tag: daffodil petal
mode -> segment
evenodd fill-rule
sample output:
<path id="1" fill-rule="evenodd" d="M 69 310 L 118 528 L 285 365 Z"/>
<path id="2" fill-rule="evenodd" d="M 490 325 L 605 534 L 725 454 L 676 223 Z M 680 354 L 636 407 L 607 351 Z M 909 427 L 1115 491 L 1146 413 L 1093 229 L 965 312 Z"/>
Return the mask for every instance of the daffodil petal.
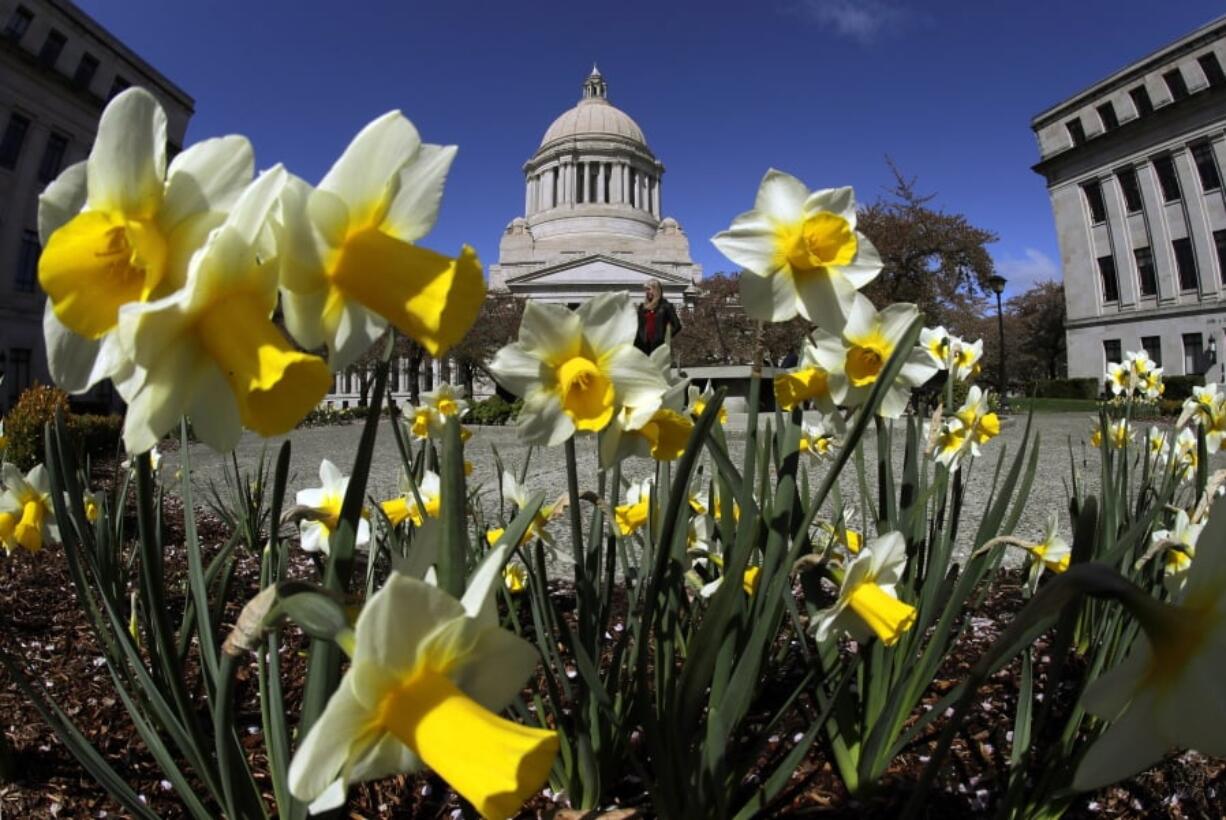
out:
<path id="1" fill-rule="evenodd" d="M 562 305 L 530 301 L 525 306 L 519 333 L 519 344 L 528 353 L 547 362 L 556 363 L 580 354 L 579 342 L 584 330 L 579 316 Z"/>
<path id="2" fill-rule="evenodd" d="M 346 762 L 352 755 L 354 745 L 371 724 L 371 713 L 355 696 L 350 687 L 343 681 L 332 695 L 319 719 L 313 724 L 293 756 L 288 773 L 290 793 L 303 802 L 313 802 L 330 789 L 343 773 Z M 348 784 L 347 777 L 339 795 L 343 800 Z"/>
<path id="3" fill-rule="evenodd" d="M 130 453 L 139 453 L 151 449 L 166 432 L 172 429 L 180 417 L 186 413 L 206 367 L 210 366 L 199 348 L 192 343 L 180 343 L 169 346 L 148 366 L 145 378 L 130 402 L 126 413 L 123 435 L 125 446 Z"/>
<path id="4" fill-rule="evenodd" d="M 856 289 L 862 288 L 877 277 L 881 271 L 883 263 L 878 250 L 864 234 L 857 233 L 857 251 L 854 259 L 839 269 L 842 276 Z"/>
<path id="5" fill-rule="evenodd" d="M 472 661 L 462 666 L 454 676 L 455 683 L 469 696 L 489 710 L 499 712 L 508 706 L 521 692 L 523 682 L 531 676 L 540 659 L 539 651 L 530 643 L 505 629 L 488 628 L 481 631 L 471 650 Z M 502 584 L 501 571 L 496 579 Z"/>
<path id="6" fill-rule="evenodd" d="M 88 203 L 91 210 L 116 211 L 130 218 L 152 218 L 161 204 L 166 166 L 166 144 L 167 120 L 164 111 L 150 92 L 134 86 L 117 95 L 106 107 L 100 119 L 96 138 L 88 160 Z"/>
<path id="7" fill-rule="evenodd" d="M 203 368 L 192 403 L 186 411 L 191 420 L 193 433 L 203 442 L 219 452 L 228 452 L 234 449 L 241 437 L 243 427 L 238 405 L 228 383 L 220 370 L 215 366 Z"/>
<path id="8" fill-rule="evenodd" d="M 466 615 L 460 602 L 441 590 L 422 581 L 393 573 L 377 595 L 373 596 L 362 610 L 355 627 L 357 642 L 353 659 L 355 667 L 369 664 L 394 674 L 408 674 L 413 671 L 422 646 L 440 624 Z M 374 705 L 370 699 L 378 697 L 374 687 L 368 687 L 358 676 L 353 682 L 358 699 Z M 411 620 L 404 617 L 406 611 L 415 613 Z"/>
<path id="9" fill-rule="evenodd" d="M 54 232 L 73 218 L 85 206 L 87 195 L 87 161 L 81 161 L 66 168 L 44 190 L 38 199 L 38 228 L 40 245 L 45 246 Z"/>
<path id="10" fill-rule="evenodd" d="M 254 176 L 254 153 L 250 142 L 239 134 L 204 140 L 189 147 L 172 160 L 168 169 L 162 206 L 158 213 L 158 223 L 167 234 L 184 219 L 193 213 L 213 211 L 224 212 L 230 208 Z"/>
<path id="11" fill-rule="evenodd" d="M 853 231 L 856 226 L 856 212 L 853 187 L 847 186 L 837 188 L 817 190 L 811 193 L 802 205 L 805 216 L 813 215 L 820 212 L 826 212 L 834 214 L 844 219 Z"/>
<path id="12" fill-rule="evenodd" d="M 592 351 L 597 357 L 620 346 L 634 344 L 637 327 L 637 314 L 632 304 L 625 293 L 604 293 L 596 296 L 580 305 L 575 314 Z"/>
<path id="13" fill-rule="evenodd" d="M 730 260 L 744 269 L 761 276 L 769 276 L 781 267 L 780 256 L 776 247 L 776 228 L 767 217 L 755 211 L 750 211 L 736 216 L 728 229 L 716 234 L 711 240 L 718 250 Z"/>
<path id="14" fill-rule="evenodd" d="M 769 276 L 762 276 L 746 271 L 739 276 L 739 289 L 742 306 L 750 317 L 762 321 L 775 322 L 791 320 L 799 313 L 799 306 L 797 289 L 789 271 L 781 270 Z"/>
<path id="15" fill-rule="evenodd" d="M 531 355 L 518 343 L 512 343 L 499 349 L 490 365 L 490 369 L 501 386 L 515 395 L 523 396 L 529 392 L 533 386 L 542 382 L 545 377 L 545 366 L 539 358 Z"/>
<path id="16" fill-rule="evenodd" d="M 422 144 L 417 130 L 401 112 L 393 110 L 373 120 L 358 133 L 319 184 L 318 189 L 336 194 L 344 201 L 350 210 L 350 220 L 355 229 L 364 227 L 375 228 L 382 220 L 394 195 L 397 175 Z"/>
<path id="17" fill-rule="evenodd" d="M 1098 789 L 1133 775 L 1158 762 L 1168 751 L 1167 744 L 1154 723 L 1152 712 L 1147 703 L 1154 695 L 1146 692 L 1113 724 L 1094 742 L 1079 764 L 1074 777 L 1073 788 L 1078 791 L 1089 791 Z"/>
<path id="18" fill-rule="evenodd" d="M 400 170 L 398 177 L 399 190 L 392 201 L 381 228 L 392 236 L 408 242 L 416 242 L 432 230 L 436 221 L 448 172 L 457 152 L 457 147 L 428 144 L 422 144 L 412 160 Z"/>

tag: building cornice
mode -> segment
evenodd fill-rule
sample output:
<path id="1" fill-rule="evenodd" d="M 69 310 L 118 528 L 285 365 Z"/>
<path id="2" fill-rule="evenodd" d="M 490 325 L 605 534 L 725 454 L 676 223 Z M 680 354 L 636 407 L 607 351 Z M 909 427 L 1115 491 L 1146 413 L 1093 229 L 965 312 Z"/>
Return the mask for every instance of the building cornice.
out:
<path id="1" fill-rule="evenodd" d="M 1140 311 L 1115 313 L 1108 315 L 1066 320 L 1064 327 L 1071 330 L 1090 327 L 1122 324 L 1174 318 L 1226 313 L 1226 302 L 1211 302 L 1192 305 L 1178 305 Z"/>
<path id="2" fill-rule="evenodd" d="M 515 285 L 528 284 L 551 275 L 580 267 L 594 262 L 601 261 L 629 270 L 645 274 L 660 279 L 663 283 L 690 287 L 692 280 L 681 275 L 635 262 L 631 262 L 608 254 L 598 253 L 581 256 L 577 258 L 543 266 L 528 272 L 507 277 L 505 281 L 505 285 L 517 284 Z"/>

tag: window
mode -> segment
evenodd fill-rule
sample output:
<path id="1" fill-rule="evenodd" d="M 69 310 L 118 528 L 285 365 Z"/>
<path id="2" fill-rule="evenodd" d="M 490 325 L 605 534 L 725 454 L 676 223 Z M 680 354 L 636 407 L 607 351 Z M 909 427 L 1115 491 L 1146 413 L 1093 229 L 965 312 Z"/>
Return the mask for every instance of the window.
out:
<path id="1" fill-rule="evenodd" d="M 1214 53 L 1209 52 L 1198 57 L 1198 62 L 1204 74 L 1209 86 L 1216 86 L 1226 82 L 1226 77 L 1219 61 Z"/>
<path id="2" fill-rule="evenodd" d="M 14 112 L 11 116 L 3 137 L 0 141 L 0 167 L 11 169 L 15 168 L 18 159 L 30 124 L 30 120 Z"/>
<path id="3" fill-rule="evenodd" d="M 1165 202 L 1172 202 L 1180 199 L 1181 193 L 1173 159 L 1168 153 L 1154 158 L 1152 163 L 1157 173 Z"/>
<path id="4" fill-rule="evenodd" d="M 1106 221 L 1106 212 L 1104 199 L 1099 181 L 1095 180 L 1086 183 L 1082 186 L 1090 211 L 1092 223 L 1096 224 Z"/>
<path id="5" fill-rule="evenodd" d="M 1141 247 L 1133 250 L 1138 272 L 1140 290 L 1141 296 L 1155 296 L 1157 292 L 1156 272 L 1151 247 Z"/>
<path id="6" fill-rule="evenodd" d="M 97 58 L 88 53 L 84 53 L 81 58 L 73 78 L 73 84 L 81 88 L 88 89 L 99 67 L 99 62 Z"/>
<path id="7" fill-rule="evenodd" d="M 14 41 L 20 41 L 28 29 L 33 19 L 33 13 L 27 8 L 23 6 L 18 6 L 11 15 L 5 29 L 4 33 L 6 37 Z"/>
<path id="8" fill-rule="evenodd" d="M 1213 234 L 1219 270 L 1219 277 L 1223 284 L 1226 284 L 1226 230 L 1216 230 Z"/>
<path id="9" fill-rule="evenodd" d="M 54 67 L 60 56 L 67 41 L 65 35 L 61 32 L 55 29 L 51 29 L 39 53 L 39 59 L 45 66 Z"/>
<path id="10" fill-rule="evenodd" d="M 1129 167 L 1117 170 L 1117 177 L 1124 196 L 1126 207 L 1129 213 L 1142 211 L 1143 203 L 1137 175 L 1135 168 Z"/>
<path id="11" fill-rule="evenodd" d="M 1119 123 L 1112 102 L 1106 102 L 1096 109 L 1103 127 L 1104 131 L 1111 131 L 1118 127 Z"/>
<path id="12" fill-rule="evenodd" d="M 1084 129 L 1079 118 L 1076 118 L 1065 123 L 1068 132 L 1074 147 L 1084 144 L 1086 140 Z"/>
<path id="13" fill-rule="evenodd" d="M 6 374 L 5 383 L 11 383 L 10 392 L 11 399 L 15 402 L 22 392 L 31 385 L 31 350 L 27 348 L 11 348 L 9 352 L 9 367 Z"/>
<path id="14" fill-rule="evenodd" d="M 1103 301 L 1108 303 L 1117 302 L 1119 298 L 1118 289 L 1118 282 L 1114 257 L 1108 256 L 1099 257 L 1097 261 L 1102 283 Z"/>
<path id="15" fill-rule="evenodd" d="M 117 74 L 113 81 L 107 97 L 108 101 L 130 87 L 130 82 Z"/>
<path id="16" fill-rule="evenodd" d="M 1103 344 L 1105 360 L 1106 364 L 1121 363 L 1123 358 L 1121 341 L 1117 339 L 1111 340 L 1104 340 Z"/>
<path id="17" fill-rule="evenodd" d="M 69 139 L 62 135 L 55 132 L 49 135 L 40 165 L 38 177 L 39 181 L 45 183 L 49 182 L 57 176 L 62 167 Z"/>
<path id="18" fill-rule="evenodd" d="M 1198 274 L 1192 245 L 1190 237 L 1173 240 L 1173 246 L 1179 283 L 1181 290 L 1190 291 L 1199 290 Z"/>
<path id="19" fill-rule="evenodd" d="M 1162 366 L 1161 342 L 1161 337 L 1157 336 L 1149 336 L 1140 338 L 1142 348 L 1157 368 Z"/>
<path id="20" fill-rule="evenodd" d="M 18 265 L 14 282 L 14 286 L 17 291 L 27 293 L 34 293 L 37 277 L 37 270 L 39 255 L 41 250 L 37 231 L 27 230 L 23 232 L 18 259 Z"/>
<path id="21" fill-rule="evenodd" d="M 1221 186 L 1221 181 L 1214 155 L 1212 146 L 1207 140 L 1191 144 L 1191 152 L 1197 168 L 1203 191 L 1218 190 Z"/>
<path id="22" fill-rule="evenodd" d="M 1202 368 L 1204 363 L 1203 346 L 1203 339 L 1200 333 L 1184 333 L 1182 338 L 1184 353 L 1184 375 L 1195 375 L 1203 372 Z"/>
<path id="23" fill-rule="evenodd" d="M 1131 98 L 1134 104 L 1138 116 L 1142 116 L 1153 112 L 1153 106 L 1146 87 L 1142 85 L 1133 88 L 1129 92 Z"/>
<path id="24" fill-rule="evenodd" d="M 1188 96 L 1188 90 L 1183 76 L 1180 69 L 1176 68 L 1163 74 L 1163 79 L 1172 97 L 1173 101 L 1178 101 Z"/>

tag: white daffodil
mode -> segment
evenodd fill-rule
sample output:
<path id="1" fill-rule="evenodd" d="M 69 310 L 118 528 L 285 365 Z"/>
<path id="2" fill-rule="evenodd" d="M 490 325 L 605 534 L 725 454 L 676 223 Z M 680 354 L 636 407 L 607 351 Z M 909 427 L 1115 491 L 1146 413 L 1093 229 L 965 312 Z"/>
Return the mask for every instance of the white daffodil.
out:
<path id="1" fill-rule="evenodd" d="M 307 350 L 326 346 L 331 367 L 338 371 L 353 363 L 391 324 L 438 357 L 458 342 L 473 323 L 484 300 L 485 286 L 480 264 L 472 248 L 464 246 L 455 260 L 414 244 L 434 227 L 444 184 L 456 147 L 423 144 L 414 126 L 398 111 L 392 111 L 371 122 L 358 134 L 315 189 L 296 177 L 289 180 L 282 198 L 284 252 L 281 283 L 286 324 L 292 336 Z"/>
<path id="2" fill-rule="evenodd" d="M 550 548 L 555 547 L 555 540 L 548 528 L 549 524 L 561 514 L 567 506 L 567 498 L 563 494 L 551 504 L 544 504 L 538 510 L 521 539 L 521 544 L 527 543 L 538 537 Z M 516 513 L 524 508 L 530 501 L 530 491 L 516 479 L 510 471 L 504 471 L 502 477 L 502 492 L 504 501 L 514 506 Z M 486 536 L 489 543 L 493 545 L 503 536 L 504 528 L 488 529 Z"/>
<path id="3" fill-rule="evenodd" d="M 1123 418 L 1109 423 L 1108 428 L 1108 446 L 1113 449 L 1122 449 L 1132 440 L 1134 429 Z M 1097 419 L 1093 419 L 1094 425 L 1090 437 L 1091 447 L 1098 448 L 1102 445 L 1103 435 Z"/>
<path id="4" fill-rule="evenodd" d="M 825 414 L 834 413 L 835 405 L 831 395 L 829 380 L 829 371 L 819 361 L 818 350 L 812 340 L 807 338 L 803 341 L 797 366 L 791 370 L 774 376 L 773 383 L 775 398 L 778 405 L 783 411 L 789 411 L 807 401 L 812 401 L 818 410 Z"/>
<path id="5" fill-rule="evenodd" d="M 751 318 L 767 321 L 785 321 L 799 315 L 835 333 L 841 328 L 859 290 L 879 275 L 882 265 L 877 249 L 856 227 L 857 215 L 853 189 L 848 187 L 810 192 L 799 179 L 771 168 L 758 188 L 754 209 L 735 218 L 731 226 L 711 240 L 724 255 L 744 269 L 739 282 L 742 305 Z"/>
<path id="6" fill-rule="evenodd" d="M 1045 527 L 1042 541 L 1028 548 L 1032 558 L 1029 570 L 1029 580 L 1032 590 L 1036 588 L 1044 568 L 1056 574 L 1067 571 L 1071 560 L 1071 548 L 1059 533 L 1059 514 L 1054 511 L 1049 514 Z"/>
<path id="7" fill-rule="evenodd" d="M 191 260 L 186 285 L 174 293 L 158 301 L 129 303 L 120 310 L 120 346 L 138 367 L 130 388 L 124 430 L 125 447 L 133 453 L 149 448 L 187 414 L 198 437 L 218 451 L 232 451 L 245 427 L 265 437 L 289 432 L 325 396 L 333 381 L 324 360 L 296 349 L 271 320 L 277 301 L 276 243 L 267 219 L 285 181 L 285 172 L 279 167 L 266 172 L 246 189 L 223 222 Z"/>
<path id="8" fill-rule="evenodd" d="M 1130 776 L 1161 760 L 1173 748 L 1190 748 L 1209 756 L 1226 757 L 1226 704 L 1221 695 L 1222 668 L 1226 667 L 1226 550 L 1205 548 L 1194 560 L 1174 605 L 1163 604 L 1140 593 L 1124 601 L 1143 628 L 1126 660 L 1097 679 L 1087 689 L 1081 701 L 1087 710 L 1111 723 L 1083 757 L 1075 773 L 1073 787 L 1080 791 L 1094 790 Z M 1206 543 L 1219 548 L 1226 540 L 1226 502 L 1217 501 L 1207 525 Z"/>
<path id="9" fill-rule="evenodd" d="M 950 362 L 949 369 L 959 381 L 966 381 L 975 377 L 979 374 L 983 355 L 983 340 L 979 339 L 971 344 L 960 338 L 955 338 L 951 346 Z"/>
<path id="10" fill-rule="evenodd" d="M 687 391 L 687 411 L 695 421 L 705 412 L 706 408 L 714 398 L 714 390 L 710 387 L 702 391 L 695 385 L 690 384 Z M 721 405 L 716 418 L 717 424 L 724 425 L 728 422 L 728 412 L 725 406 Z"/>
<path id="11" fill-rule="evenodd" d="M 48 541 L 57 540 L 59 536 L 50 495 L 50 479 L 43 465 L 36 465 L 24 477 L 16 466 L 6 462 L 0 469 L 4 489 L 0 496 L 0 543 L 8 554 L 20 547 L 31 553 L 38 552 Z"/>
<path id="12" fill-rule="evenodd" d="M 970 442 L 970 431 L 964 423 L 955 417 L 943 419 L 935 444 L 935 451 L 936 461 L 954 471 L 958 468 L 962 454 L 967 450 Z"/>
<path id="13" fill-rule="evenodd" d="M 636 429 L 626 429 L 625 422 L 635 414 L 634 408 L 624 405 L 606 428 L 599 433 L 599 445 L 600 467 L 607 468 L 629 457 L 653 458 L 658 461 L 673 461 L 681 456 L 690 440 L 694 427 L 694 420 L 685 410 L 684 399 L 687 383 L 683 381 L 670 386 L 661 399 L 661 405 L 646 423 Z"/>
<path id="14" fill-rule="evenodd" d="M 836 335 L 818 328 L 814 333 L 815 355 L 818 365 L 826 369 L 830 394 L 837 405 L 857 406 L 864 401 L 910 325 L 919 314 L 912 304 L 892 304 L 879 313 L 868 299 L 857 294 L 842 334 Z M 898 418 L 905 410 L 912 389 L 924 383 L 938 371 L 927 352 L 918 346 L 906 353 L 907 359 L 894 382 L 889 387 L 878 411 L 880 415 L 889 418 Z"/>
<path id="15" fill-rule="evenodd" d="M 815 637 L 823 643 L 842 630 L 858 640 L 864 640 L 875 634 L 886 646 L 892 645 L 915 624 L 916 608 L 898 599 L 895 586 L 901 578 L 906 562 L 906 544 L 901 532 L 890 532 L 868 542 L 846 567 L 836 604 L 816 614 Z"/>
<path id="16" fill-rule="evenodd" d="M 1125 363 L 1109 363 L 1106 375 L 1106 382 L 1114 395 L 1126 395 L 1131 392 L 1133 383 L 1133 375 L 1131 370 Z"/>
<path id="17" fill-rule="evenodd" d="M 319 474 L 322 486 L 298 491 L 295 502 L 300 506 L 313 509 L 318 515 L 300 522 L 300 536 L 302 548 L 307 551 L 329 553 L 331 536 L 338 526 L 342 507 L 349 481 L 330 460 L 325 459 L 321 462 Z M 355 546 L 361 548 L 369 543 L 370 534 L 368 521 L 362 515 L 358 521 Z"/>
<path id="18" fill-rule="evenodd" d="M 426 470 L 416 487 L 417 491 L 414 495 L 412 484 L 406 475 L 402 474 L 399 483 L 400 495 L 392 499 L 380 503 L 381 508 L 393 526 L 397 526 L 407 519 L 412 521 L 415 527 L 421 527 L 427 518 L 438 518 L 441 508 L 441 480 L 438 474 L 432 471 Z M 420 496 L 421 504 L 417 503 Z"/>
<path id="19" fill-rule="evenodd" d="M 497 715 L 517 696 L 539 661 L 535 646 L 499 626 L 495 597 L 509 546 L 493 550 L 478 567 L 461 601 L 424 582 L 395 572 L 363 608 L 355 626 L 351 664 L 318 720 L 312 726 L 294 755 L 288 773 L 290 792 L 317 813 L 343 806 L 350 784 L 430 767 L 485 817 L 510 818 L 547 779 L 560 744 L 556 732 L 514 723 Z"/>
<path id="20" fill-rule="evenodd" d="M 669 385 L 651 359 L 633 346 L 637 325 L 636 312 L 627 293 L 601 294 L 572 311 L 560 305 L 529 301 L 525 308 L 517 342 L 500 348 L 489 368 L 501 385 L 525 400 L 517 426 L 520 437 L 527 443 L 556 446 L 578 432 L 600 432 L 626 406 L 632 411 L 618 416 L 623 430 L 637 430 L 653 418 Z"/>
<path id="21" fill-rule="evenodd" d="M 105 378 L 113 378 L 122 395 L 133 368 L 114 334 L 122 305 L 161 299 L 185 285 L 190 259 L 212 229 L 218 226 L 253 176 L 253 151 L 242 136 L 228 136 L 199 142 L 176 156 L 166 168 L 166 114 L 150 92 L 133 87 L 116 96 L 104 109 L 88 160 L 66 168 L 40 195 L 38 211 L 39 238 L 44 248 L 39 261 L 38 280 L 48 296 L 43 321 L 49 369 L 59 387 L 78 394 Z"/>
<path id="22" fill-rule="evenodd" d="M 824 419 L 820 418 L 814 423 L 802 422 L 801 427 L 801 437 L 799 441 L 799 452 L 806 453 L 819 460 L 828 460 L 833 458 L 835 449 L 838 445 L 834 430 L 829 427 Z"/>
<path id="23" fill-rule="evenodd" d="M 1151 426 L 1148 430 L 1146 439 L 1147 451 L 1149 457 L 1152 462 L 1160 466 L 1165 464 L 1167 458 L 1168 442 L 1168 438 L 1165 431 L 1155 426 Z"/>
<path id="24" fill-rule="evenodd" d="M 922 328 L 919 340 L 919 345 L 928 355 L 933 365 L 940 370 L 948 369 L 950 361 L 951 344 L 952 338 L 944 326 L 937 326 L 933 328 Z"/>
<path id="25" fill-rule="evenodd" d="M 441 383 L 435 390 L 420 394 L 421 403 L 417 405 L 408 404 L 404 412 L 405 426 L 411 438 L 419 441 L 441 436 L 447 419 L 451 417 L 462 419 L 469 412 L 469 403 L 464 398 L 461 390 L 447 383 Z M 461 440 L 465 441 L 473 435 L 467 428 L 461 427 Z"/>
<path id="26" fill-rule="evenodd" d="M 148 449 L 151 471 L 156 475 L 160 469 L 162 459 L 161 452 L 154 446 Z M 121 468 L 127 471 L 135 469 L 135 459 L 129 457 L 121 461 Z"/>
<path id="27" fill-rule="evenodd" d="M 1165 549 L 1164 558 L 1164 584 L 1172 595 L 1179 595 L 1186 585 L 1188 574 L 1196 554 L 1196 545 L 1205 524 L 1192 523 L 1187 512 L 1181 509 L 1177 512 L 1173 529 L 1155 530 L 1151 535 L 1151 543 Z"/>
<path id="28" fill-rule="evenodd" d="M 632 483 L 628 488 L 625 495 L 625 503 L 614 507 L 614 522 L 619 532 L 624 536 L 630 535 L 648 523 L 650 512 L 650 502 L 654 479 L 648 477 L 638 482 Z"/>
<path id="29" fill-rule="evenodd" d="M 963 424 L 967 431 L 968 441 L 972 454 L 976 457 L 980 456 L 979 446 L 1000 434 L 1000 420 L 996 413 L 990 411 L 989 392 L 981 390 L 980 386 L 974 385 L 969 390 L 962 406 L 955 413 L 955 417 Z"/>

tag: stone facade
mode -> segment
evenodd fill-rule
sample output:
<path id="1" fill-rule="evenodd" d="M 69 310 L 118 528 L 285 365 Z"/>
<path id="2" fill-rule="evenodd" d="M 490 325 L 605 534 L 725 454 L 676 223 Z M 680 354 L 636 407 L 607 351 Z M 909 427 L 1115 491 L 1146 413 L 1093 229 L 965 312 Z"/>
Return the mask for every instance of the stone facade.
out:
<path id="1" fill-rule="evenodd" d="M 42 189 L 66 167 L 87 158 L 105 102 L 130 85 L 146 86 L 161 102 L 167 113 L 171 157 L 180 149 L 195 102 L 190 97 L 67 0 L 0 0 L 0 321 L 0 372 L 6 376 L 0 391 L 0 409 L 8 409 L 21 391 L 34 382 L 50 383 L 41 326 L 45 299 L 37 283 L 37 262 L 40 250 L 37 228 L 37 198 Z M 107 382 L 81 398 L 98 407 L 110 407 L 114 400 Z"/>
<path id="2" fill-rule="evenodd" d="M 502 236 L 498 263 L 490 267 L 490 289 L 544 301 L 575 304 L 602 292 L 621 289 L 640 294 L 646 279 L 660 279 L 666 298 L 679 306 L 692 296 L 702 268 L 691 260 L 686 236 L 675 219 L 662 216 L 662 179 L 664 167 L 651 151 L 637 122 L 608 102 L 606 81 L 595 67 L 583 84 L 581 102 L 558 117 L 546 132 L 536 153 L 525 165 L 525 214 L 512 220 Z"/>
<path id="3" fill-rule="evenodd" d="M 1069 376 L 1102 378 L 1106 364 L 1130 350 L 1146 349 L 1168 374 L 1205 374 L 1208 379 L 1221 381 L 1226 350 L 1226 203 L 1222 176 L 1226 158 L 1226 17 L 1216 20 L 1036 116 L 1032 123 L 1042 159 L 1033 169 L 1046 179 L 1055 219 L 1064 278 Z"/>

